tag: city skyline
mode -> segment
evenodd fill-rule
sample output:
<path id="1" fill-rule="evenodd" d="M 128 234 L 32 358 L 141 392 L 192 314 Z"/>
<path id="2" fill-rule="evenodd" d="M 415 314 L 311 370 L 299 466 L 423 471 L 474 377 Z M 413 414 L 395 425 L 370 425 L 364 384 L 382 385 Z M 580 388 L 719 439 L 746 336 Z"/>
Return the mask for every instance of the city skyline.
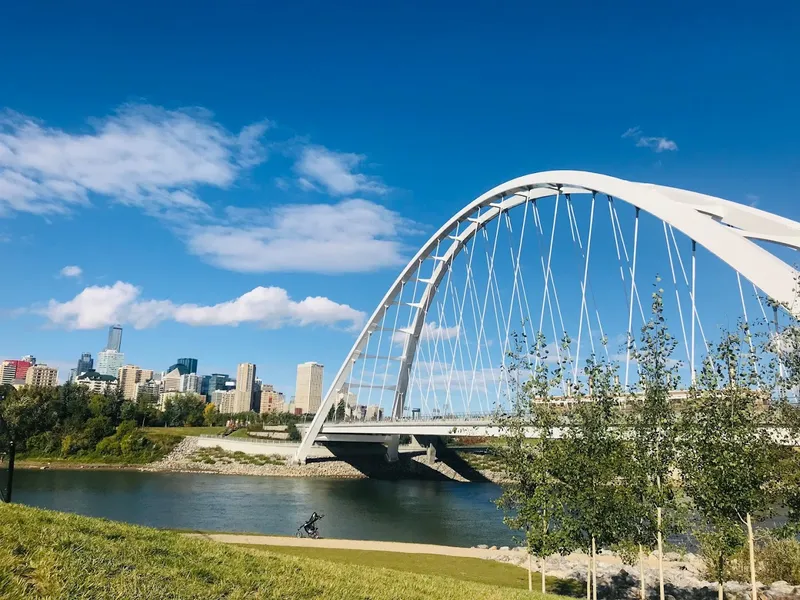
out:
<path id="1" fill-rule="evenodd" d="M 19 3 L 8 8 L 8 21 L 21 24 L 0 34 L 0 52 L 15 57 L 0 83 L 0 254 L 18 270 L 6 273 L 0 307 L 0 356 L 11 358 L 32 351 L 66 378 L 82 352 L 102 350 L 108 326 L 122 324 L 124 363 L 163 369 L 180 357 L 197 357 L 202 373 L 234 373 L 239 363 L 255 363 L 264 378 L 288 393 L 294 388 L 296 365 L 312 360 L 327 365 L 323 387 L 327 389 L 362 325 L 402 267 L 426 239 L 470 200 L 510 178 L 548 169 L 580 169 L 700 191 L 797 219 L 795 145 L 799 127 L 793 103 L 800 82 L 785 75 L 800 70 L 792 17 L 766 11 L 685 12 L 669 7 L 656 14 L 639 2 L 576 18 L 568 5 L 516 6 L 516 20 L 571 23 L 570 45 L 558 31 L 543 31 L 533 45 L 524 37 L 476 47 L 475 33 L 508 24 L 508 13 L 471 8 L 454 14 L 444 7 L 433 7 L 423 23 L 411 5 L 359 7 L 360 20 L 345 20 L 346 9 L 320 4 L 311 22 L 292 4 L 271 15 L 267 6 L 244 6 L 236 17 L 200 10 L 189 27 L 178 4 L 162 7 L 165 22 L 180 24 L 176 30 L 152 24 L 140 6 L 125 14 L 130 28 L 118 33 L 116 9 L 100 15 L 56 6 L 45 20 L 31 6 Z M 545 87 L 578 72 L 584 94 Z M 299 21 L 315 44 L 287 53 Z M 497 93 L 498 83 L 514 80 L 515 94 Z M 397 25 L 390 32 L 363 25 L 389 21 Z M 714 286 L 714 274 L 703 273 L 703 283 Z M 599 27 L 606 32 L 602 45 L 596 42 Z M 39 40 L 29 53 L 15 51 Z M 207 39 L 220 37 L 211 53 Z"/>

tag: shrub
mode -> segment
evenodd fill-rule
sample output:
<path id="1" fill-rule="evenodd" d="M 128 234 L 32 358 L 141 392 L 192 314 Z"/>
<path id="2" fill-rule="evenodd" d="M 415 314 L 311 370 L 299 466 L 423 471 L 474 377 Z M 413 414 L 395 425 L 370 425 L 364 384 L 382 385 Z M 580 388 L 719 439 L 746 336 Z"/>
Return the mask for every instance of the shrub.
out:
<path id="1" fill-rule="evenodd" d="M 780 580 L 785 581 L 793 585 L 800 585 L 800 541 L 793 539 L 777 539 L 768 537 L 759 541 L 755 551 L 756 557 L 756 573 L 758 581 L 767 584 Z M 749 563 L 749 550 L 745 547 L 734 554 L 731 559 L 726 570 L 726 579 L 745 582 L 750 580 Z M 715 573 L 715 567 L 713 563 L 713 553 L 702 553 L 706 575 Z"/>

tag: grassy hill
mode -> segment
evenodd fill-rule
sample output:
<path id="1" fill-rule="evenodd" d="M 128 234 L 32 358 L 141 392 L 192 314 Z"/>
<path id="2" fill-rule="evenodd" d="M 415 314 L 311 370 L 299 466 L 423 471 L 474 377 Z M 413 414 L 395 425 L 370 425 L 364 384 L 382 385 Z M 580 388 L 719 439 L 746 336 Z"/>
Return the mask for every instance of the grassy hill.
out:
<path id="1" fill-rule="evenodd" d="M 387 600 L 526 599 L 543 600 L 545 596 L 498 586 L 483 585 L 450 578 L 317 560 L 273 552 L 228 546 L 200 539 L 190 539 L 174 533 L 15 505 L 0 505 L 0 598 L 14 600 L 45 598 L 77 600 L 123 598 L 130 600 L 171 599 L 278 599 L 291 600 L 313 599 L 329 600 L 336 599 Z"/>

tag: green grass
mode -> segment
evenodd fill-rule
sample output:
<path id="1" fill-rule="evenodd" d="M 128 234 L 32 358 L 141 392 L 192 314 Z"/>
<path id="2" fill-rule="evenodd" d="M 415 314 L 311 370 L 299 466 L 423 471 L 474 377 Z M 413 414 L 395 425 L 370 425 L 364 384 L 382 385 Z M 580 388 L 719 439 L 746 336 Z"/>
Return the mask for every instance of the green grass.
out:
<path id="1" fill-rule="evenodd" d="M 286 553 L 235 547 L 200 539 L 189 539 L 177 533 L 13 505 L 0 505 L 0 598 L 11 600 L 33 599 L 74 600 L 121 598 L 128 600 L 173 599 L 242 600 L 249 598 L 296 600 L 312 599 L 327 600 L 361 599 L 384 600 L 529 599 L 544 600 L 542 595 L 439 576 L 404 572 L 375 566 L 367 570 L 361 565 L 291 556 Z"/>
<path id="2" fill-rule="evenodd" d="M 225 427 L 145 427 L 141 429 L 148 437 L 169 436 L 179 436 L 183 437 L 188 436 L 213 435 L 218 435 L 224 432 Z"/>
<path id="3" fill-rule="evenodd" d="M 241 428 L 236 430 L 228 436 L 226 437 L 243 438 L 247 438 L 249 437 L 247 428 Z"/>
<path id="4" fill-rule="evenodd" d="M 250 548 L 315 560 L 323 560 L 352 565 L 361 565 L 373 568 L 385 568 L 426 575 L 438 575 L 471 582 L 527 590 L 527 571 L 517 566 L 486 559 L 424 554 L 402 553 L 383 551 L 349 550 L 326 548 L 293 547 L 261 545 L 251 545 Z M 548 577 L 545 582 L 548 592 L 581 596 L 585 593 L 585 586 L 581 583 Z M 540 585 L 540 575 L 537 571 L 534 575 L 534 585 L 538 589 Z"/>

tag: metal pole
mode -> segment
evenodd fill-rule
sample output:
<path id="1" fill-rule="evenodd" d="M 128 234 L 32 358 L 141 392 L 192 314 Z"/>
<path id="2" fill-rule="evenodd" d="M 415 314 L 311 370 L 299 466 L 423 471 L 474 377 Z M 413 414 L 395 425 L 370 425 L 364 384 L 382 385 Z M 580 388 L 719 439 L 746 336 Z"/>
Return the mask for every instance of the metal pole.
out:
<path id="1" fill-rule="evenodd" d="M 12 498 L 13 480 L 15 457 L 15 445 L 12 439 L 9 444 L 9 451 L 8 474 L 6 489 L 4 495 L 3 494 L 5 503 L 10 503 Z"/>

